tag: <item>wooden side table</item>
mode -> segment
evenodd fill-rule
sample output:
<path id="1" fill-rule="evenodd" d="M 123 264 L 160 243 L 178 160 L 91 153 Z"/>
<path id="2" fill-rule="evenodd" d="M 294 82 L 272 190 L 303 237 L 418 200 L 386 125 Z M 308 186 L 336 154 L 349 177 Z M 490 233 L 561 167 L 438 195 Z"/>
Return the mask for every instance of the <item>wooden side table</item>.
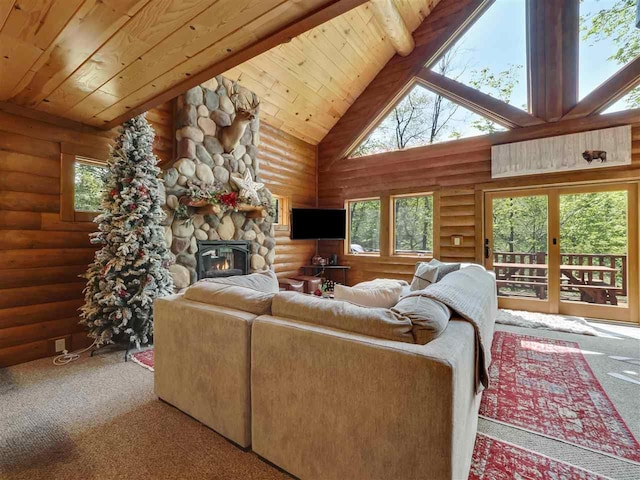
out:
<path id="1" fill-rule="evenodd" d="M 341 271 L 343 278 L 343 285 L 347 285 L 347 274 L 351 267 L 344 265 L 327 265 L 323 266 L 319 265 L 306 265 L 301 267 L 304 275 L 311 274 L 311 275 L 320 276 L 324 275 L 326 271 Z"/>
<path id="2" fill-rule="evenodd" d="M 304 281 L 289 278 L 279 279 L 279 287 L 285 290 L 290 291 L 303 292 L 304 288 Z"/>

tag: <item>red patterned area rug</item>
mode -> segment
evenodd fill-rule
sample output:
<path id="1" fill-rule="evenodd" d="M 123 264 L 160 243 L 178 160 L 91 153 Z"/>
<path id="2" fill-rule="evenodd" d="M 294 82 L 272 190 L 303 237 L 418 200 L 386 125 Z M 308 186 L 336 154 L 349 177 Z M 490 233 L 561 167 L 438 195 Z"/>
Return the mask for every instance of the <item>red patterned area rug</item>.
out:
<path id="1" fill-rule="evenodd" d="M 149 370 L 154 372 L 154 351 L 151 347 L 151 349 L 146 350 L 132 354 L 130 358 L 132 361 Z"/>
<path id="2" fill-rule="evenodd" d="M 483 394 L 480 415 L 488 419 L 526 430 L 597 452 L 636 463 L 640 463 L 640 446 L 591 370 L 577 343 L 515 334 L 506 332 L 496 332 L 493 342 L 492 351 L 493 362 L 490 368 L 490 386 Z"/>
<path id="3" fill-rule="evenodd" d="M 469 480 L 497 480 L 530 479 L 583 480 L 601 480 L 607 478 L 571 465 L 563 463 L 540 454 L 493 438 L 479 433 L 476 438 Z"/>

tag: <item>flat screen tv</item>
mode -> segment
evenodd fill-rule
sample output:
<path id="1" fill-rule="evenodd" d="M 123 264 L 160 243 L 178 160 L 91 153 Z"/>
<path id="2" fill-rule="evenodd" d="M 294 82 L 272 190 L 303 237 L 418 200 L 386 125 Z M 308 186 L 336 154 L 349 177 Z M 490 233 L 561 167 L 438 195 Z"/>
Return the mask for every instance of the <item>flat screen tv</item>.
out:
<path id="1" fill-rule="evenodd" d="M 343 240 L 346 236 L 346 209 L 294 208 L 291 211 L 291 239 L 298 240 L 308 239 L 317 240 Z"/>

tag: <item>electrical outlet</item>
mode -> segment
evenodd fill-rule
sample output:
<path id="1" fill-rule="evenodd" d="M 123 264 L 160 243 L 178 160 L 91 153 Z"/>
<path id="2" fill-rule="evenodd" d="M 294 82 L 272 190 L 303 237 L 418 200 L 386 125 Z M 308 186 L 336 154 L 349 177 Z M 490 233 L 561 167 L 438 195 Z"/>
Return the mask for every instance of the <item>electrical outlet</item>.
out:
<path id="1" fill-rule="evenodd" d="M 451 242 L 452 246 L 461 246 L 463 242 L 463 237 L 460 235 L 452 235 L 451 238 Z"/>
<path id="2" fill-rule="evenodd" d="M 64 338 L 60 338 L 62 339 L 56 339 L 55 342 L 55 351 L 56 353 L 64 351 L 66 347 L 66 343 Z"/>

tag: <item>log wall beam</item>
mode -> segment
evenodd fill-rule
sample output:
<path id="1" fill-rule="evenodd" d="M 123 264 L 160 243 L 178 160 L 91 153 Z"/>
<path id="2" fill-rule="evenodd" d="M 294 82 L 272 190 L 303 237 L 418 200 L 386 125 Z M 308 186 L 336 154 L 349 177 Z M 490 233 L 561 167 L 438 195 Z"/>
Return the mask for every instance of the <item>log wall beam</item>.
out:
<path id="1" fill-rule="evenodd" d="M 418 81 L 432 91 L 482 116 L 508 128 L 515 128 L 542 124 L 546 122 L 529 113 L 466 85 L 426 68 L 422 68 L 416 77 Z"/>
<path id="2" fill-rule="evenodd" d="M 415 42 L 410 31 L 395 4 L 393 0 L 370 0 L 370 2 L 374 16 L 377 22 L 390 41 L 397 53 L 402 56 L 406 56 L 410 54 L 415 47 Z"/>
<path id="3" fill-rule="evenodd" d="M 562 119 L 571 119 L 583 117 L 598 113 L 604 110 L 622 97 L 629 91 L 640 83 L 640 56 L 629 63 L 615 74 L 599 86 L 583 99 L 571 110 Z"/>

